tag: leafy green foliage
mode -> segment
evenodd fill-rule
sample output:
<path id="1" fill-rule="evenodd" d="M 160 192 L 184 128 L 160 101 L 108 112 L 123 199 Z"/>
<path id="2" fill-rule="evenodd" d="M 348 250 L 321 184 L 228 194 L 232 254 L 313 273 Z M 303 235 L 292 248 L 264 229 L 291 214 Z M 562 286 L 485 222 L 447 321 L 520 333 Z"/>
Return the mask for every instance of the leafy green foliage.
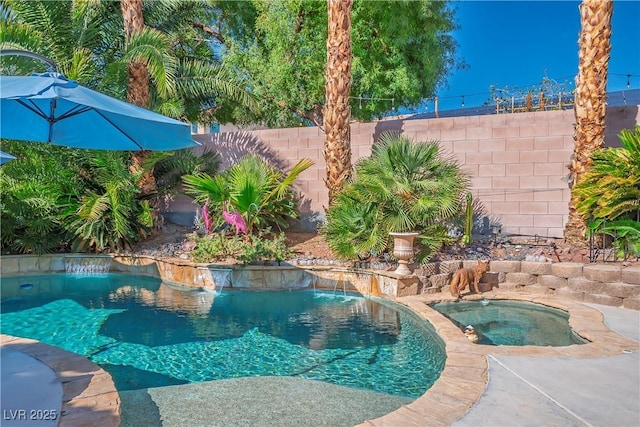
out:
<path id="1" fill-rule="evenodd" d="M 18 158 L 0 167 L 0 181 L 2 196 L 0 200 L 1 216 L 0 220 L 2 248 L 3 252 L 22 253 L 46 253 L 58 251 L 66 247 L 67 235 L 59 216 L 60 209 L 78 190 L 79 175 L 73 165 L 77 159 L 73 151 L 65 148 L 3 140 L 2 149 L 10 152 Z"/>
<path id="2" fill-rule="evenodd" d="M 48 253 L 54 251 L 63 239 L 64 231 L 60 226 L 57 215 L 57 208 L 61 195 L 56 189 L 50 188 L 46 183 L 24 182 L 12 178 L 0 170 L 0 182 L 2 194 L 2 198 L 0 203 L 2 244 L 3 251 L 9 250 L 15 253 Z"/>
<path id="3" fill-rule="evenodd" d="M 208 202 L 212 217 L 216 217 L 218 225 L 222 223 L 222 210 L 237 211 L 243 216 L 250 233 L 256 228 L 265 228 L 273 225 L 280 229 L 287 228 L 287 220 L 298 216 L 298 200 L 291 187 L 297 176 L 313 164 L 309 159 L 302 159 L 286 174 L 271 165 L 259 155 L 247 155 L 229 169 L 218 175 L 212 176 L 202 172 L 189 175 L 183 177 L 185 192 L 193 197 L 195 201 L 203 205 Z"/>
<path id="4" fill-rule="evenodd" d="M 137 198 L 138 192 L 135 184 L 140 177 L 130 174 L 127 153 L 70 149 L 41 144 L 3 140 L 3 147 L 18 158 L 0 167 L 0 182 L 2 186 L 2 198 L 0 203 L 2 235 L 2 250 L 20 253 L 43 253 L 73 250 L 80 251 L 90 250 L 94 251 L 119 250 L 127 247 L 144 237 L 152 225 L 151 214 L 148 202 Z"/>
<path id="5" fill-rule="evenodd" d="M 145 29 L 125 44 L 121 12 L 118 2 L 56 0 L 3 0 L 0 18 L 1 47 L 25 49 L 55 60 L 60 72 L 84 85 L 121 99 L 125 97 L 127 85 L 127 66 L 130 61 L 140 60 L 148 64 L 151 85 L 152 109 L 168 116 L 200 123 L 263 123 L 270 125 L 321 123 L 325 92 L 324 81 L 326 56 L 327 16 L 326 2 L 302 0 L 269 0 L 204 2 L 160 0 L 143 3 Z M 352 9 L 352 93 L 363 100 L 352 99 L 352 114 L 356 119 L 366 120 L 386 114 L 393 107 L 410 107 L 433 95 L 436 87 L 445 83 L 446 74 L 455 64 L 456 43 L 450 33 L 456 28 L 448 1 L 372 1 L 357 0 Z M 34 60 L 18 57 L 3 57 L 3 70 L 16 75 L 45 70 L 43 65 Z"/>
<path id="6" fill-rule="evenodd" d="M 229 258 L 233 258 L 242 248 L 247 246 L 245 242 L 238 236 L 233 236 L 229 237 L 223 234 L 212 234 L 201 237 L 197 236 L 194 239 L 196 244 L 195 248 L 189 253 L 194 262 L 205 263 L 219 261 L 223 261 Z"/>
<path id="7" fill-rule="evenodd" d="M 283 261 L 289 258 L 293 255 L 293 251 L 287 246 L 284 233 L 272 234 L 270 229 L 268 228 L 255 234 L 242 237 L 235 235 L 229 236 L 223 233 L 207 235 L 203 237 L 195 237 L 196 246 L 191 253 L 192 261 L 205 263 L 233 259 L 239 260 L 245 264 L 263 260 L 270 260 L 278 262 Z"/>
<path id="8" fill-rule="evenodd" d="M 44 56 L 54 61 L 62 74 L 84 85 L 114 97 L 124 99 L 128 82 L 127 67 L 131 61 L 142 61 L 148 65 L 152 103 L 150 108 L 168 116 L 193 122 L 210 123 L 215 120 L 219 105 L 217 98 L 221 95 L 251 112 L 256 108 L 256 103 L 241 82 L 236 81 L 233 73 L 223 67 L 216 54 L 207 41 L 207 32 L 193 23 L 213 19 L 214 8 L 204 2 L 164 1 L 144 2 L 145 29 L 125 43 L 121 10 L 118 2 L 22 0 L 4 0 L 0 19 L 1 47 L 27 50 Z M 33 71 L 45 71 L 44 65 L 35 60 L 17 56 L 5 56 L 2 63 L 2 71 L 7 74 L 27 74 Z"/>
<path id="9" fill-rule="evenodd" d="M 595 151 L 592 156 L 593 162 L 589 171 L 583 175 L 573 190 L 580 202 L 575 206 L 582 215 L 613 220 L 635 212 L 640 208 L 640 125 L 634 131 L 624 129 L 619 136 L 622 147 L 618 148 L 607 148 Z"/>
<path id="10" fill-rule="evenodd" d="M 152 169 L 156 180 L 157 190 L 155 197 L 167 203 L 170 201 L 173 195 L 181 191 L 182 176 L 189 174 L 204 173 L 212 175 L 218 171 L 221 161 L 219 154 L 211 149 L 205 149 L 203 153 L 199 154 L 192 150 L 181 150 L 170 152 L 150 152 L 145 160 L 144 170 Z M 161 202 L 155 205 L 161 206 Z"/>
<path id="11" fill-rule="evenodd" d="M 267 261 L 274 261 L 279 262 L 285 260 L 293 255 L 293 251 L 287 246 L 285 241 L 286 237 L 282 232 L 275 235 L 270 235 L 271 231 L 269 228 L 265 230 L 261 230 L 256 234 L 247 236 L 248 244 L 238 253 L 237 258 L 245 264 L 262 260 Z"/>
<path id="12" fill-rule="evenodd" d="M 0 21 L 3 36 L 0 44 L 1 48 L 11 48 L 28 50 L 42 55 L 54 61 L 59 71 L 70 78 L 87 85 L 93 82 L 101 67 L 105 67 L 105 62 L 99 59 L 97 53 L 112 50 L 116 46 L 109 46 L 108 36 L 104 29 L 111 27 L 113 20 L 118 20 L 117 15 L 108 13 L 110 9 L 108 2 L 87 2 L 28 0 L 3 0 L 7 13 L 2 14 Z M 44 66 L 39 62 L 25 58 L 3 57 L 3 67 L 7 67 L 15 74 L 24 74 L 32 71 L 35 65 L 37 71 L 45 71 Z"/>
<path id="13" fill-rule="evenodd" d="M 65 210 L 64 221 L 66 229 L 74 235 L 73 250 L 118 251 L 126 249 L 146 235 L 153 225 L 151 212 L 148 201 L 141 201 L 135 198 L 139 192 L 136 183 L 140 177 L 131 173 L 127 167 L 127 153 L 97 152 L 83 167 L 90 178 L 85 184 L 85 194 L 70 202 Z"/>
<path id="14" fill-rule="evenodd" d="M 417 231 L 421 233 L 420 239 L 424 242 L 423 253 L 417 256 L 424 259 L 448 239 L 444 223 L 459 212 L 461 195 L 468 185 L 468 179 L 454 160 L 443 156 L 436 142 L 414 142 L 404 136 L 394 133 L 385 133 L 373 148 L 371 156 L 356 162 L 354 177 L 337 196 L 335 203 L 327 210 L 327 222 L 321 229 L 334 253 L 342 258 L 366 257 L 379 254 L 390 249 L 389 232 Z"/>
<path id="15" fill-rule="evenodd" d="M 639 256 L 640 250 L 640 125 L 633 130 L 622 130 L 619 136 L 622 147 L 616 148 L 607 148 L 595 151 L 592 156 L 593 162 L 589 171 L 580 178 L 573 191 L 578 200 L 576 208 L 581 214 L 588 218 L 592 218 L 587 231 L 594 234 L 603 233 L 611 235 L 618 239 L 616 243 L 619 257 L 625 258 L 627 254 Z"/>
<path id="16" fill-rule="evenodd" d="M 254 0 L 238 6 L 237 2 L 222 1 L 218 3 L 221 10 L 220 18 L 223 37 L 219 39 L 224 62 L 237 71 L 260 105 L 259 114 L 236 106 L 234 102 L 224 102 L 221 108 L 225 119 L 238 123 L 252 123 L 263 122 L 273 126 L 297 125 L 312 122 L 321 125 L 325 91 L 325 74 L 327 27 L 327 3 L 320 1 L 290 0 Z M 384 115 L 393 107 L 418 105 L 423 99 L 434 95 L 436 87 L 445 83 L 445 77 L 455 64 L 454 53 L 457 45 L 450 33 L 455 29 L 453 14 L 446 1 L 374 1 L 356 0 L 353 4 L 351 41 L 352 51 L 352 95 L 366 98 L 362 100 L 353 99 L 351 105 L 352 116 L 360 120 L 367 120 Z M 375 98 L 395 99 L 393 104 L 387 100 L 382 101 Z"/>
<path id="17" fill-rule="evenodd" d="M 640 221 L 627 220 L 623 219 L 610 222 L 602 219 L 598 219 L 590 222 L 587 229 L 587 234 L 592 235 L 604 234 L 612 237 L 613 247 L 615 251 L 616 258 L 625 260 L 629 257 L 640 257 Z"/>

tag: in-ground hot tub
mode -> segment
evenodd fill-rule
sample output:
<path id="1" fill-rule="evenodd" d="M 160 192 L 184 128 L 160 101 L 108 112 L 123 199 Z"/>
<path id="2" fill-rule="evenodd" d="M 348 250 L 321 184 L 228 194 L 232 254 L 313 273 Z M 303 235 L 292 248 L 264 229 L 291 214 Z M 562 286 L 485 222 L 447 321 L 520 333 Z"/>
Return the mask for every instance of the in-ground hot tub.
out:
<path id="1" fill-rule="evenodd" d="M 432 303 L 431 307 L 448 318 L 463 330 L 470 324 L 478 335 L 478 344 L 493 345 L 522 346 L 528 345 L 543 346 L 566 346 L 576 344 L 584 344 L 588 342 L 573 331 L 568 322 L 569 316 L 565 311 L 539 304 L 522 301 L 502 300 L 484 300 Z"/>

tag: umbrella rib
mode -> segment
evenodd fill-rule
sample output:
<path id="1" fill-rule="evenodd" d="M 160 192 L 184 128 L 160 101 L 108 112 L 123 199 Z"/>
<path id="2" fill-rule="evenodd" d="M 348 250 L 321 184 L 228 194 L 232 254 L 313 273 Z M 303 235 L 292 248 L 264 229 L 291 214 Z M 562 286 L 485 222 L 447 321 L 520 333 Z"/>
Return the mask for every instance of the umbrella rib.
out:
<path id="1" fill-rule="evenodd" d="M 77 105 L 73 107 L 73 108 L 57 117 L 53 117 L 52 122 L 56 122 L 75 116 L 89 111 L 93 109 L 95 111 L 93 108 L 79 105 Z"/>
<path id="2" fill-rule="evenodd" d="M 21 99 L 16 99 L 17 102 L 23 106 L 37 115 L 45 119 L 49 118 L 48 117 L 47 114 L 42 111 L 31 99 L 28 104 Z"/>
<path id="3" fill-rule="evenodd" d="M 85 106 L 76 106 L 70 110 L 58 117 L 54 117 L 52 110 L 52 115 L 48 115 L 45 113 L 30 99 L 28 103 L 20 99 L 15 100 L 29 110 L 47 120 L 51 124 L 55 123 L 73 116 L 81 114 L 93 109 Z M 94 111 L 137 146 L 141 150 L 145 149 L 133 138 L 111 120 L 99 111 L 93 108 Z M 49 135 L 49 143 L 51 140 L 51 135 Z"/>
<path id="4" fill-rule="evenodd" d="M 55 110 L 55 103 L 53 106 L 51 114 L 47 114 L 30 99 L 28 103 L 20 99 L 16 99 L 16 101 L 28 109 L 46 120 L 51 123 L 55 123 L 68 118 L 91 110 L 91 107 L 75 106 L 72 109 L 57 117 L 53 114 Z"/>
<path id="5" fill-rule="evenodd" d="M 105 120 L 110 123 L 113 127 L 119 131 L 137 146 L 138 146 L 141 151 L 144 151 L 144 148 L 133 138 L 129 135 L 111 120 L 99 111 L 97 110 L 93 110 Z"/>

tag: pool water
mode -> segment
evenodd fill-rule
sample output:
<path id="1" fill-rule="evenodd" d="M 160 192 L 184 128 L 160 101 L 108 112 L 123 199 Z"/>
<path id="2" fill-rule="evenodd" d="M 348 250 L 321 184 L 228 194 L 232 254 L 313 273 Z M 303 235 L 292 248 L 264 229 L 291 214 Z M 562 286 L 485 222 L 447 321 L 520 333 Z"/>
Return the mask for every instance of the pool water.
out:
<path id="1" fill-rule="evenodd" d="M 445 362 L 444 346 L 430 324 L 404 308 L 386 301 L 339 293 L 310 291 L 224 291 L 218 294 L 166 285 L 158 279 L 140 276 L 109 274 L 99 276 L 45 275 L 1 278 L 1 333 L 35 339 L 83 355 L 108 371 L 121 391 L 222 379 L 258 376 L 288 376 L 325 381 L 330 383 L 405 397 L 419 397 L 439 378 Z"/>
<path id="2" fill-rule="evenodd" d="M 472 325 L 479 338 L 478 344 L 521 346 L 527 345 L 546 346 L 566 346 L 574 344 L 583 344 L 587 342 L 573 331 L 568 322 L 569 315 L 565 311 L 542 305 L 523 301 L 493 300 L 480 300 L 476 301 L 447 302 L 431 304 L 433 308 L 451 320 L 464 331 L 465 325 Z"/>

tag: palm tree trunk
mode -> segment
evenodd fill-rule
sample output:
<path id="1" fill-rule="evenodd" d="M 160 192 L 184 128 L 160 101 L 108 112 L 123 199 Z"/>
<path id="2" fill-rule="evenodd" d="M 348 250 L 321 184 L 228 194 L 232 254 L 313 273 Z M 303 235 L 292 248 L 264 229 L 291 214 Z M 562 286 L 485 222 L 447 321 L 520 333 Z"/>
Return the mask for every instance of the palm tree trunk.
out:
<path id="1" fill-rule="evenodd" d="M 569 168 L 570 173 L 569 180 L 571 188 L 590 167 L 594 150 L 604 148 L 604 139 L 608 69 L 611 47 L 611 19 L 613 11 L 613 0 L 583 0 L 579 7 L 581 19 L 581 32 L 579 38 L 579 56 L 578 73 L 576 78 L 575 105 L 574 109 L 576 121 L 574 153 Z M 569 208 L 569 217 L 565 229 L 565 237 L 570 243 L 585 245 L 585 238 L 586 224 L 585 219 L 576 210 L 577 198 L 572 192 Z"/>
<path id="2" fill-rule="evenodd" d="M 325 183 L 329 192 L 329 205 L 333 201 L 335 196 L 351 173 L 350 120 L 351 116 L 349 102 L 351 82 L 351 11 L 354 0 L 327 0 L 328 14 L 327 60 L 325 77 L 326 98 L 323 123 L 325 133 L 324 156 L 326 164 L 326 179 Z"/>
<path id="3" fill-rule="evenodd" d="M 127 101 L 133 104 L 145 108 L 149 108 L 150 102 L 149 79 L 148 69 L 146 64 L 142 62 L 131 62 L 128 67 L 128 73 L 129 83 L 127 89 Z M 128 43 L 134 35 L 140 33 L 144 27 L 144 22 L 142 10 L 142 0 L 121 0 L 121 9 L 123 17 L 125 39 Z"/>
<path id="4" fill-rule="evenodd" d="M 137 61 L 129 63 L 128 68 L 128 76 L 127 101 L 133 104 L 145 108 L 149 108 L 150 104 L 149 74 L 147 64 Z M 120 2 L 125 34 L 125 39 L 128 43 L 133 36 L 141 32 L 144 27 L 144 20 L 142 10 L 142 0 L 121 0 Z M 143 174 L 138 184 L 140 191 L 140 195 L 143 197 L 153 194 L 157 191 L 157 186 L 152 169 Z M 147 154 L 147 151 L 137 151 L 131 154 L 131 163 L 130 168 L 133 173 L 142 171 Z M 159 229 L 162 224 L 162 216 L 159 207 L 159 201 L 155 198 L 149 201 L 153 211 L 153 216 L 154 228 Z"/>

